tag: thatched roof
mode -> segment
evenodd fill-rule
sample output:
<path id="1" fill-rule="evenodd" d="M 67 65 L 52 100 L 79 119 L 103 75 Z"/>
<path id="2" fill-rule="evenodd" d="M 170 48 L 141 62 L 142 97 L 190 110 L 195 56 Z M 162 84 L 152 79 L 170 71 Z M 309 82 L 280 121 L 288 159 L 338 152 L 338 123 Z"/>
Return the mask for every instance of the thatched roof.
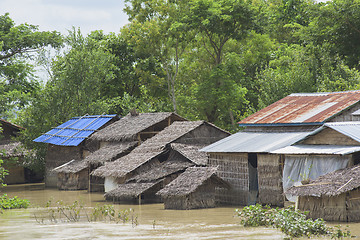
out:
<path id="1" fill-rule="evenodd" d="M 206 153 L 207 152 L 200 152 L 199 149 L 201 149 L 205 146 L 190 145 L 177 143 L 171 143 L 170 147 L 174 150 L 178 152 L 185 157 L 197 165 L 202 166 L 206 166 L 207 164 L 208 157 Z"/>
<path id="2" fill-rule="evenodd" d="M 189 167 L 195 165 L 190 162 L 182 159 L 175 159 L 170 156 L 168 160 L 164 162 L 157 166 L 153 167 L 146 171 L 142 172 L 134 177 L 129 179 L 127 182 L 149 182 L 164 178 L 165 177 L 170 175 L 184 170 Z"/>
<path id="3" fill-rule="evenodd" d="M 171 117 L 172 119 L 177 121 L 182 120 L 186 120 L 175 113 L 167 112 L 155 112 L 153 113 L 140 113 L 135 116 L 129 114 L 122 118 L 118 121 L 100 130 L 92 135 L 91 138 L 96 140 L 103 141 L 121 141 L 126 140 L 131 141 L 136 140 L 137 134 L 158 123 L 167 119 Z"/>
<path id="4" fill-rule="evenodd" d="M 298 186 L 294 186 L 290 188 L 285 193 L 296 196 L 318 196 L 316 197 L 324 196 L 334 196 L 339 195 L 342 193 L 350 191 L 356 188 L 360 187 L 360 164 L 352 167 L 338 170 L 321 176 L 315 180 L 310 181 L 309 184 Z"/>
<path id="5" fill-rule="evenodd" d="M 128 151 L 135 147 L 138 143 L 136 142 L 112 142 L 107 145 L 103 147 L 92 153 L 88 156 L 85 159 L 86 162 L 92 165 L 102 165 L 106 162 L 114 161 L 116 159 L 120 157 L 127 151 Z"/>
<path id="6" fill-rule="evenodd" d="M 171 182 L 164 188 L 156 194 L 164 197 L 175 196 L 184 196 L 196 191 L 196 189 L 207 181 L 211 178 L 218 184 L 225 187 L 230 187 L 227 183 L 220 178 L 216 176 L 217 168 L 211 167 L 190 167 L 183 173 L 173 181 Z"/>
<path id="7" fill-rule="evenodd" d="M 141 194 L 155 186 L 157 184 L 161 182 L 159 181 L 155 182 L 147 183 L 133 183 L 121 184 L 116 188 L 104 194 L 105 198 L 108 199 L 123 199 L 136 198 Z"/>
<path id="8" fill-rule="evenodd" d="M 86 161 L 82 160 L 72 160 L 60 166 L 53 169 L 52 171 L 59 173 L 77 173 L 89 167 Z"/>
<path id="9" fill-rule="evenodd" d="M 133 150 L 132 152 L 125 156 L 120 158 L 116 161 L 107 163 L 103 166 L 95 170 L 92 175 L 100 177 L 106 177 L 111 176 L 117 178 L 123 177 L 137 168 L 166 151 L 165 146 L 171 143 L 205 123 L 204 121 L 178 121 L 175 122 L 153 137 L 147 140 Z"/>
<path id="10" fill-rule="evenodd" d="M 4 151 L 4 152 L 6 155 L 6 157 L 17 157 L 24 156 L 30 153 L 28 150 L 26 150 L 20 142 L 18 142 L 10 140 L 3 140 L 1 141 L 0 142 L 0 151 Z"/>

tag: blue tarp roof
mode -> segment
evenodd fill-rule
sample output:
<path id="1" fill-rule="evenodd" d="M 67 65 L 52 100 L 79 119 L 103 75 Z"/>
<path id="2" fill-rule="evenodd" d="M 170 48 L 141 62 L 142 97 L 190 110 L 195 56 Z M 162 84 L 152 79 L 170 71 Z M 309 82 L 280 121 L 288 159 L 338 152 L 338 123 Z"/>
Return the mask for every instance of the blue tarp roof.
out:
<path id="1" fill-rule="evenodd" d="M 77 146 L 88 137 L 93 133 L 104 125 L 117 115 L 86 115 L 81 117 L 75 117 L 64 123 L 52 129 L 46 133 L 35 139 L 32 141 L 39 142 L 48 143 L 56 145 L 65 146 Z"/>

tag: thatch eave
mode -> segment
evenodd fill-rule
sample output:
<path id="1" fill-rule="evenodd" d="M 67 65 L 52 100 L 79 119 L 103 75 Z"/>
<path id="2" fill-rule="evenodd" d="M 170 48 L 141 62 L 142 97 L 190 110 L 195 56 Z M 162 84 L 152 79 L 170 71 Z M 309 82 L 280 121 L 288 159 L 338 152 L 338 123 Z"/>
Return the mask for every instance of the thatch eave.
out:
<path id="1" fill-rule="evenodd" d="M 150 189 L 162 181 L 155 181 L 157 182 L 143 183 L 131 183 L 121 184 L 116 188 L 104 194 L 105 199 L 128 199 L 135 198 L 139 197 L 139 195 L 143 194 Z"/>
<path id="2" fill-rule="evenodd" d="M 336 196 L 354 189 L 360 187 L 360 165 L 355 166 L 339 170 L 323 175 L 307 184 L 299 186 L 294 186 L 286 190 L 286 194 L 297 196 L 314 196 L 318 197 L 325 196 Z"/>
<path id="3" fill-rule="evenodd" d="M 230 185 L 220 178 L 216 176 L 217 168 L 211 167 L 190 167 L 182 174 L 158 192 L 156 194 L 163 197 L 180 196 L 185 196 L 192 193 L 197 190 L 197 188 L 203 184 L 210 179 L 212 179 L 218 184 L 228 189 Z"/>
<path id="4" fill-rule="evenodd" d="M 88 165 L 86 161 L 82 160 L 72 160 L 60 166 L 53 169 L 52 171 L 56 172 L 57 173 L 71 173 L 73 174 L 78 173 L 88 168 Z"/>
<path id="5" fill-rule="evenodd" d="M 172 112 L 154 112 L 152 113 L 141 113 L 135 116 L 129 114 L 125 116 L 118 121 L 99 131 L 95 133 L 91 136 L 92 139 L 100 141 L 136 141 L 139 133 L 165 120 L 170 118 L 176 121 L 186 121 L 186 119 Z"/>

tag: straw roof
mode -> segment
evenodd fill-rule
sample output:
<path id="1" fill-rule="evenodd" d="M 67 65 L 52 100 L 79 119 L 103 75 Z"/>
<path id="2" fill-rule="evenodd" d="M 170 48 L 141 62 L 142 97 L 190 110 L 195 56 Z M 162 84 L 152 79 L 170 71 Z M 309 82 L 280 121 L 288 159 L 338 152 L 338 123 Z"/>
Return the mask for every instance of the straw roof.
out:
<path id="1" fill-rule="evenodd" d="M 18 157 L 26 155 L 30 152 L 26 150 L 20 142 L 18 142 L 10 140 L 2 140 L 4 141 L 0 141 L 0 151 L 4 151 L 4 152 L 6 155 L 6 157 Z"/>
<path id="2" fill-rule="evenodd" d="M 171 116 L 174 120 L 186 120 L 175 113 L 167 112 L 155 112 L 153 113 L 140 113 L 135 116 L 129 114 L 122 118 L 118 121 L 100 130 L 92 135 L 91 138 L 96 140 L 103 141 L 118 141 L 129 140 L 131 141 L 136 140 L 137 134 L 158 123 L 165 120 Z"/>
<path id="3" fill-rule="evenodd" d="M 156 194 L 164 197 L 175 196 L 184 196 L 194 192 L 200 186 L 204 183 L 211 178 L 216 182 L 221 185 L 228 187 L 229 185 L 224 181 L 218 177 L 216 175 L 217 168 L 211 167 L 190 167 L 183 173 L 173 181 L 171 182 L 164 188 Z"/>
<path id="4" fill-rule="evenodd" d="M 92 165 L 102 165 L 106 162 L 108 162 L 113 161 L 118 158 L 122 156 L 121 155 L 125 154 L 125 152 L 130 150 L 137 145 L 137 142 L 112 142 L 107 145 L 103 147 L 92 153 L 88 156 L 85 159 L 86 162 Z"/>
<path id="5" fill-rule="evenodd" d="M 312 181 L 308 184 L 299 186 L 294 186 L 290 188 L 285 193 L 296 196 L 314 196 L 318 197 L 323 196 L 335 196 L 352 190 L 356 188 L 360 187 L 360 164 L 352 167 L 338 170 L 324 175 Z"/>
<path id="6" fill-rule="evenodd" d="M 127 199 L 130 198 L 136 198 L 141 194 L 153 187 L 161 181 L 156 181 L 158 182 L 144 183 L 133 183 L 121 184 L 116 188 L 104 194 L 104 195 L 106 199 L 121 198 Z"/>
<path id="7" fill-rule="evenodd" d="M 171 160 L 168 160 L 158 166 L 150 168 L 149 170 L 142 172 L 134 177 L 129 179 L 128 182 L 149 182 L 160 179 L 183 170 L 194 165 L 190 162 L 182 159 L 177 159 L 171 158 Z"/>
<path id="8" fill-rule="evenodd" d="M 125 156 L 124 156 L 113 162 L 106 163 L 105 165 L 95 170 L 92 175 L 100 177 L 106 177 L 111 176 L 117 178 L 126 176 L 126 174 L 131 172 L 152 159 L 165 152 L 166 151 L 165 146 L 171 143 L 205 123 L 204 121 L 178 121 L 175 122 L 153 137 L 148 139 L 139 146 L 135 148 L 132 152 Z"/>
<path id="9" fill-rule="evenodd" d="M 179 153 L 197 165 L 205 166 L 207 165 L 208 157 L 206 153 L 207 152 L 200 152 L 199 149 L 201 149 L 205 146 L 190 145 L 177 143 L 172 143 L 170 146 L 171 148 Z"/>
<path id="10" fill-rule="evenodd" d="M 86 161 L 82 160 L 72 160 L 60 166 L 53 169 L 52 171 L 59 173 L 77 173 L 89 167 Z"/>

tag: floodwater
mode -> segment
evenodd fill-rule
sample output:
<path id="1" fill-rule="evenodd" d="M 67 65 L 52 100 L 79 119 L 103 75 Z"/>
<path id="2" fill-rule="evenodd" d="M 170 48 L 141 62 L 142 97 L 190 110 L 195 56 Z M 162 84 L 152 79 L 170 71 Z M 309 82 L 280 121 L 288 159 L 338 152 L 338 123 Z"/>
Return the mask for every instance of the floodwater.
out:
<path id="1" fill-rule="evenodd" d="M 100 205 L 109 204 L 109 202 L 105 202 L 101 193 L 89 193 L 86 191 L 61 191 L 54 189 L 44 189 L 43 184 L 34 184 L 32 185 L 24 185 L 8 186 L 3 189 L 3 193 L 7 193 L 11 197 L 16 196 L 30 200 L 31 206 L 27 209 L 5 210 L 0 216 L 0 239 L 97 239 L 105 240 L 110 239 L 185 239 L 189 240 L 194 239 L 282 239 L 285 237 L 280 231 L 270 228 L 245 228 L 239 225 L 239 221 L 234 215 L 234 209 L 237 207 L 227 207 L 197 210 L 164 210 L 163 204 L 126 205 L 120 204 L 115 204 L 115 207 L 119 210 L 132 208 L 137 218 L 138 225 L 134 225 L 130 223 L 90 222 L 86 220 L 74 223 L 64 222 L 54 223 L 48 222 L 40 223 L 34 218 L 50 199 L 54 202 L 61 200 L 66 204 L 70 204 L 77 200 L 88 207 L 94 207 Z M 360 236 L 360 224 L 350 224 L 349 228 L 353 234 Z"/>

